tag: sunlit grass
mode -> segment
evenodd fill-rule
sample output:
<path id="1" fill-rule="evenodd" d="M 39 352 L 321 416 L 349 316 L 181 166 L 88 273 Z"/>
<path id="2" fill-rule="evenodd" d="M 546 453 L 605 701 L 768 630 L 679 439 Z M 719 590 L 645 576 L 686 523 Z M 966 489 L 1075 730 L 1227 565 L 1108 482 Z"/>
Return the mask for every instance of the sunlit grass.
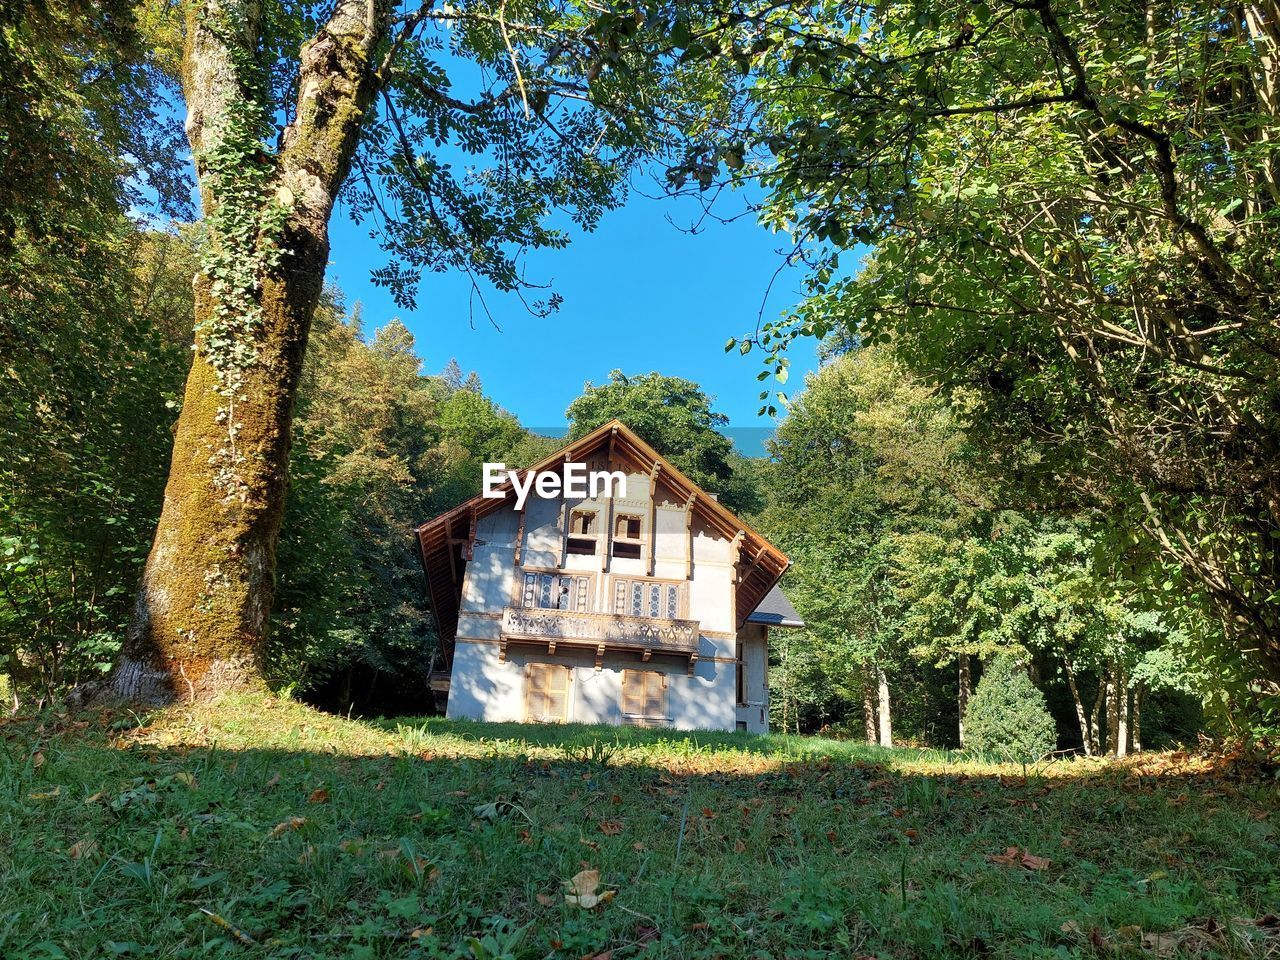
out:
<path id="1" fill-rule="evenodd" d="M 0 957 L 591 957 L 856 957 L 1176 955 L 1260 957 L 1280 948 L 1259 920 L 1280 907 L 1280 852 L 1275 831 L 1276 782 L 1219 776 L 1197 759 L 1159 755 L 1125 765 L 1066 760 L 1026 771 L 931 751 L 891 750 L 832 740 L 579 726 L 486 725 L 438 720 L 352 721 L 278 699 L 237 698 L 144 716 L 91 714 L 0 725 Z M 591 911 L 566 903 L 562 882 L 589 867 L 614 897 Z"/>

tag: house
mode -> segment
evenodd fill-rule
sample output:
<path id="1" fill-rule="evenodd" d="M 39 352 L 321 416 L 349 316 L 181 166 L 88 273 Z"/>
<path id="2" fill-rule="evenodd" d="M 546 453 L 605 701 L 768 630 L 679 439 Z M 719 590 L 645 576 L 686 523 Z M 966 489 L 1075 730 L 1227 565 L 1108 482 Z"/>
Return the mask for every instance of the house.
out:
<path id="1" fill-rule="evenodd" d="M 443 670 L 432 672 L 431 688 L 447 697 L 447 717 L 496 721 L 567 721 L 764 732 L 768 723 L 768 642 L 770 629 L 804 626 L 776 585 L 789 564 L 785 555 L 675 468 L 621 422 L 613 420 L 497 486 L 415 528 L 443 657 Z M 588 474 L 615 474 L 616 482 L 539 497 L 530 486 L 535 478 L 553 473 L 543 492 L 585 469 Z"/>

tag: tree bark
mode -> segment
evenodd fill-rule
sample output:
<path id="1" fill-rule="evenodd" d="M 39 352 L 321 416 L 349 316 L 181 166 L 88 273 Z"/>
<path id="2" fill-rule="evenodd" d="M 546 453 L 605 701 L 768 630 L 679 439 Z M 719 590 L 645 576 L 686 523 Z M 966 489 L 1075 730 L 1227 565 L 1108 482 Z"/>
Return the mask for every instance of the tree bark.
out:
<path id="1" fill-rule="evenodd" d="M 969 655 L 962 653 L 959 657 L 958 702 L 958 727 L 959 747 L 964 749 L 966 737 L 965 726 L 965 715 L 972 690 L 971 683 L 971 663 Z"/>
<path id="2" fill-rule="evenodd" d="M 1064 656 L 1063 660 L 1064 670 L 1075 710 L 1077 720 L 1082 738 L 1082 746 L 1085 754 L 1088 758 L 1094 755 L 1094 735 L 1080 695 L 1074 671 L 1069 657 Z"/>
<path id="3" fill-rule="evenodd" d="M 390 25 L 384 0 L 340 0 L 329 20 L 301 50 L 297 115 L 284 132 L 280 154 L 257 161 L 272 166 L 259 200 L 281 211 L 277 236 L 262 232 L 240 252 L 225 238 L 222 249 L 251 258 L 266 243 L 282 252 L 274 261 L 263 260 L 250 292 L 256 322 L 232 327 L 251 360 L 238 369 L 234 389 L 227 389 L 226 362 L 208 333 L 217 317 L 233 313 L 226 294 L 203 272 L 195 278 L 196 348 L 178 421 L 164 503 L 122 652 L 107 689 L 110 696 L 131 701 L 163 702 L 177 695 L 193 699 L 236 687 L 262 684 L 262 655 L 274 593 L 276 549 L 285 499 L 293 406 L 312 316 L 322 290 L 328 255 L 328 222 L 336 193 L 345 178 L 378 83 L 374 52 Z M 207 0 L 190 8 L 183 74 L 189 133 L 206 219 L 216 216 L 237 173 L 212 163 L 252 100 L 242 65 L 255 56 L 264 18 L 259 0 Z"/>
<path id="4" fill-rule="evenodd" d="M 893 747 L 891 716 L 891 710 L 890 689 L 886 673 L 881 666 L 877 665 L 876 669 L 878 685 L 878 702 L 879 738 L 880 745 L 887 747 Z"/>

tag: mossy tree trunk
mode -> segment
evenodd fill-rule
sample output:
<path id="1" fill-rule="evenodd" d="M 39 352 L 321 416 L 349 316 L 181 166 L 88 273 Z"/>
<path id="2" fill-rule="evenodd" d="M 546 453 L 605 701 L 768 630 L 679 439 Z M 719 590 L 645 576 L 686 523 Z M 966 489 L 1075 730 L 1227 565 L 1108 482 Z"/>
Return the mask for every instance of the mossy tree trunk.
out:
<path id="1" fill-rule="evenodd" d="M 297 112 L 273 154 L 262 144 L 274 106 L 262 101 L 270 87 L 254 74 L 264 13 L 260 0 L 206 0 L 190 10 L 184 59 L 187 130 L 196 163 L 212 255 L 196 280 L 196 347 L 179 418 L 164 502 L 122 654 L 109 683 L 110 693 L 121 699 L 150 701 L 211 695 L 228 688 L 262 683 L 263 651 L 274 592 L 276 549 L 284 504 L 293 407 L 313 312 L 321 293 L 328 254 L 328 222 L 337 192 L 345 178 L 379 83 L 375 52 L 389 29 L 389 7 L 383 2 L 340 0 L 328 22 L 301 49 Z"/>

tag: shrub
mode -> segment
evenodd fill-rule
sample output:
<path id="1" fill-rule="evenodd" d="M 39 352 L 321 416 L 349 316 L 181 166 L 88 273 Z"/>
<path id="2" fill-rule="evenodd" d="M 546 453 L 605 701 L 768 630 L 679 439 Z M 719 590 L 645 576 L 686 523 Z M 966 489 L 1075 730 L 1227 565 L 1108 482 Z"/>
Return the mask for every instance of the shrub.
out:
<path id="1" fill-rule="evenodd" d="M 1021 762 L 1033 761 L 1054 750 L 1056 746 L 1056 729 L 1043 695 L 1032 683 L 1026 671 L 1012 656 L 1000 656 L 989 665 L 968 704 L 965 713 L 966 748 Z"/>

